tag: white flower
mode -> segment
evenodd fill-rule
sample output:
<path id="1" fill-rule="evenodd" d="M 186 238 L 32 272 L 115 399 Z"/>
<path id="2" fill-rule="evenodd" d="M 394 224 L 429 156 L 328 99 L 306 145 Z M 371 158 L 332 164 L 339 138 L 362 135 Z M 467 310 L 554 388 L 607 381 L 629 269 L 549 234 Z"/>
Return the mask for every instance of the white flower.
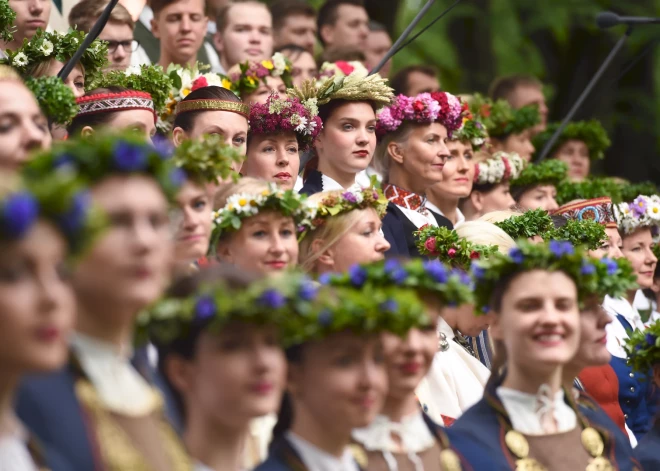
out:
<path id="1" fill-rule="evenodd" d="M 482 138 L 477 137 L 472 139 L 472 145 L 477 146 L 481 146 L 483 143 L 484 145 L 485 140 Z"/>
<path id="2" fill-rule="evenodd" d="M 655 221 L 656 221 L 660 220 L 660 204 L 657 202 L 652 200 L 648 200 L 647 203 L 647 208 L 646 212 L 649 218 Z"/>
<path id="3" fill-rule="evenodd" d="M 276 52 L 272 57 L 273 67 L 274 67 L 273 71 L 273 75 L 277 76 L 281 76 L 285 72 L 286 68 L 286 62 L 285 58 L 282 53 Z"/>
<path id="4" fill-rule="evenodd" d="M 47 57 L 53 53 L 54 47 L 52 42 L 48 40 L 44 40 L 44 41 L 40 47 L 39 50 L 45 57 Z"/>
<path id="5" fill-rule="evenodd" d="M 20 52 L 14 57 L 13 61 L 13 65 L 17 66 L 18 67 L 23 67 L 27 65 L 28 63 L 28 59 L 26 55 L 22 52 Z"/>
<path id="6" fill-rule="evenodd" d="M 244 213 L 247 214 L 255 214 L 259 211 L 255 200 L 253 195 L 241 193 L 242 194 L 235 194 L 228 198 L 225 208 L 230 211 L 240 214 Z"/>
<path id="7" fill-rule="evenodd" d="M 125 70 L 125 75 L 129 76 L 133 75 L 140 76 L 142 70 L 140 66 L 135 65 L 131 65 Z"/>
<path id="8" fill-rule="evenodd" d="M 76 38 L 71 38 L 71 40 L 72 44 L 77 45 L 78 43 L 78 39 Z"/>
<path id="9" fill-rule="evenodd" d="M 222 87 L 222 80 L 220 76 L 216 74 L 212 74 L 208 73 L 210 74 L 205 74 L 203 75 L 206 79 L 209 86 L 215 86 Z"/>
<path id="10" fill-rule="evenodd" d="M 298 125 L 295 129 L 295 131 L 301 133 L 305 134 L 309 134 L 309 132 L 307 129 L 307 120 L 306 118 L 301 116 L 295 115 L 298 119 L 297 118 Z"/>
<path id="11" fill-rule="evenodd" d="M 356 200 L 356 204 L 359 204 L 363 202 L 364 198 L 362 191 L 357 191 L 352 193 L 354 194 Z"/>

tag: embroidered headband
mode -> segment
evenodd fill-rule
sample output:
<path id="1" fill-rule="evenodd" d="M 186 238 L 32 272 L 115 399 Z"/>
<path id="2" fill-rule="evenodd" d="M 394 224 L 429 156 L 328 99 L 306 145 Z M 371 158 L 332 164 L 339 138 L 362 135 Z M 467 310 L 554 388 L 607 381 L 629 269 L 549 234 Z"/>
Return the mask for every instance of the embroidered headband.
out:
<path id="1" fill-rule="evenodd" d="M 202 99 L 198 100 L 180 101 L 176 108 L 176 115 L 186 112 L 199 111 L 224 111 L 233 112 L 239 114 L 247 119 L 249 118 L 250 106 L 241 102 L 236 102 L 214 99 Z"/>
<path id="2" fill-rule="evenodd" d="M 608 228 L 617 228 L 617 223 L 614 215 L 612 201 L 609 197 L 601 197 L 567 204 L 562 206 L 555 211 L 554 214 L 562 216 L 567 219 L 580 221 L 587 220 L 591 220 L 603 224 Z"/>
<path id="3" fill-rule="evenodd" d="M 118 93 L 103 93 L 80 97 L 75 102 L 81 107 L 78 116 L 82 115 L 93 114 L 134 109 L 140 109 L 150 111 L 154 114 L 154 120 L 156 120 L 156 116 L 153 99 L 149 93 L 136 91 L 126 91 Z"/>

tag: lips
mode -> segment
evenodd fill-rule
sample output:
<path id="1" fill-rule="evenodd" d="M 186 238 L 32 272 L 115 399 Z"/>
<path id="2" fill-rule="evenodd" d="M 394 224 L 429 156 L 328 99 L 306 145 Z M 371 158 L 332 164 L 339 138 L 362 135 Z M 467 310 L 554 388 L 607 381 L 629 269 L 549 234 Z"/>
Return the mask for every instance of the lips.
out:
<path id="1" fill-rule="evenodd" d="M 268 381 L 260 381 L 260 382 L 253 384 L 250 388 L 251 391 L 259 395 L 266 395 L 272 392 L 274 388 L 273 382 Z"/>
<path id="2" fill-rule="evenodd" d="M 562 343 L 565 339 L 565 335 L 559 332 L 554 331 L 552 332 L 544 332 L 534 335 L 533 338 L 536 342 L 546 347 L 556 346 Z"/>
<path id="3" fill-rule="evenodd" d="M 416 374 L 420 371 L 421 367 L 421 363 L 413 361 L 408 362 L 404 363 L 400 366 L 400 370 L 405 374 L 412 375 Z"/>
<path id="4" fill-rule="evenodd" d="M 268 261 L 264 263 L 266 265 L 272 269 L 277 270 L 281 270 L 285 268 L 286 268 L 287 264 L 285 261 Z"/>
<path id="5" fill-rule="evenodd" d="M 46 326 L 35 329 L 35 337 L 39 340 L 45 343 L 50 343 L 59 339 L 60 337 L 60 331 L 58 328 L 51 326 Z"/>
<path id="6" fill-rule="evenodd" d="M 178 241 L 183 242 L 194 242 L 199 241 L 202 237 L 202 235 L 186 235 L 188 236 L 183 236 L 179 238 L 178 237 Z"/>
<path id="7" fill-rule="evenodd" d="M 360 407 L 367 410 L 373 408 L 375 404 L 376 400 L 374 396 L 372 395 L 365 395 L 367 396 L 363 396 L 356 398 L 353 402 Z"/>
<path id="8" fill-rule="evenodd" d="M 45 22 L 41 20 L 32 20 L 27 22 L 27 25 L 33 28 L 37 28 L 41 27 L 43 28 L 45 26 Z"/>
<path id="9" fill-rule="evenodd" d="M 153 270 L 145 266 L 140 266 L 142 267 L 135 267 L 130 270 L 130 271 L 134 278 L 141 280 L 145 280 L 151 278 L 153 275 Z"/>
<path id="10" fill-rule="evenodd" d="M 370 151 L 363 150 L 361 151 L 356 151 L 352 153 L 355 155 L 361 157 L 367 157 L 370 155 L 369 152 Z"/>
<path id="11" fill-rule="evenodd" d="M 453 180 L 456 182 L 459 183 L 467 183 L 470 181 L 466 178 L 458 178 Z"/>
<path id="12" fill-rule="evenodd" d="M 292 175 L 287 172 L 281 172 L 273 176 L 277 179 L 282 180 L 290 180 Z"/>
<path id="13" fill-rule="evenodd" d="M 261 56 L 262 54 L 262 50 L 260 49 L 247 49 L 245 52 L 250 56 Z"/>

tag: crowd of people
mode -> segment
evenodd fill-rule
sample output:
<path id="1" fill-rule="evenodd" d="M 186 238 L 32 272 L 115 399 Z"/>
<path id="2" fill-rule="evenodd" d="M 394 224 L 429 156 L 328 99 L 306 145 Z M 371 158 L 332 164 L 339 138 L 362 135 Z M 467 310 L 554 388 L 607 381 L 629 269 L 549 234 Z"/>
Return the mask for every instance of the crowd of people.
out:
<path id="1" fill-rule="evenodd" d="M 49 0 L 0 0 L 0 455 L 0 471 L 241 471 L 348 471 L 660 470 L 660 192 L 653 182 L 633 183 L 591 173 L 591 162 L 603 158 L 611 142 L 599 121 L 569 122 L 544 159 L 539 157 L 559 127 L 550 122 L 541 81 L 522 75 L 497 77 L 488 93 L 454 94 L 442 88 L 437 70 L 426 63 L 392 72 L 389 63 L 372 75 L 393 44 L 387 29 L 370 20 L 362 0 L 327 0 L 317 12 L 302 0 L 277 0 L 268 5 L 255 0 L 160 0 L 119 2 L 97 39 L 76 56 L 109 0 L 81 0 L 70 9 L 68 32 L 48 29 Z"/>

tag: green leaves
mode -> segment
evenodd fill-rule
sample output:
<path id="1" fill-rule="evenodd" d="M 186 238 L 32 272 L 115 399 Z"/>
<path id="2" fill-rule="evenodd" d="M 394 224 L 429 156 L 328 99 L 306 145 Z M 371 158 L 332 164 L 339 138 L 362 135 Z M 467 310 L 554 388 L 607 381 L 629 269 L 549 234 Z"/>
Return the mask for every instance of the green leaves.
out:
<path id="1" fill-rule="evenodd" d="M 627 352 L 628 364 L 632 366 L 633 370 L 646 374 L 648 374 L 652 368 L 660 363 L 660 321 L 656 321 L 649 325 L 646 330 L 642 330 L 636 329 L 629 333 L 629 337 L 626 341 L 624 348 Z"/>
<path id="2" fill-rule="evenodd" d="M 8 0 L 0 0 L 0 37 L 3 41 L 7 42 L 11 42 L 13 39 L 13 33 L 15 30 L 14 22 L 16 18 L 16 14 L 14 10 L 10 7 Z"/>
<path id="3" fill-rule="evenodd" d="M 605 152 L 610 146 L 611 142 L 605 130 L 600 122 L 596 120 L 573 122 L 568 124 L 550 151 L 549 155 L 553 155 L 565 143 L 570 140 L 577 140 L 585 143 L 589 151 L 589 156 L 591 160 L 599 160 L 604 158 Z M 547 143 L 559 127 L 559 123 L 550 123 L 546 130 L 538 134 L 533 141 L 537 154 L 541 152 Z"/>
<path id="4" fill-rule="evenodd" d="M 543 161 L 537 164 L 529 164 L 520 174 L 518 178 L 511 180 L 510 184 L 512 192 L 519 188 L 543 185 L 552 185 L 556 186 L 561 182 L 566 179 L 568 168 L 567 164 L 561 161 L 552 159 Z"/>
<path id="5" fill-rule="evenodd" d="M 34 78 L 30 77 L 25 82 L 26 85 L 34 95 L 43 113 L 53 122 L 57 124 L 64 125 L 69 124 L 79 111 L 79 107 L 76 103 L 73 91 L 57 77 L 46 77 Z"/>
<path id="6" fill-rule="evenodd" d="M 467 271 L 474 260 L 477 260 L 488 256 L 497 251 L 497 246 L 489 246 L 473 244 L 465 239 L 459 237 L 456 231 L 443 227 L 425 225 L 418 230 L 414 234 L 417 239 L 417 247 L 421 254 L 437 259 L 453 267 L 460 268 Z"/>
<path id="7" fill-rule="evenodd" d="M 235 148 L 226 144 L 223 137 L 219 135 L 209 135 L 201 139 L 187 140 L 174 150 L 174 161 L 176 165 L 184 170 L 188 176 L 216 184 L 219 178 L 226 179 L 231 177 L 235 182 L 240 175 L 232 169 L 234 165 L 241 164 L 246 157 Z"/>
<path id="8" fill-rule="evenodd" d="M 554 228 L 552 220 L 546 211 L 541 209 L 537 209 L 528 211 L 518 216 L 514 216 L 500 222 L 494 223 L 510 236 L 514 240 L 531 238 L 535 236 L 542 236 Z"/>
<path id="9" fill-rule="evenodd" d="M 581 220 L 569 219 L 564 226 L 552 229 L 544 234 L 540 234 L 544 240 L 562 240 L 567 241 L 576 246 L 584 246 L 590 250 L 598 250 L 608 238 L 604 225 L 592 220 Z"/>

